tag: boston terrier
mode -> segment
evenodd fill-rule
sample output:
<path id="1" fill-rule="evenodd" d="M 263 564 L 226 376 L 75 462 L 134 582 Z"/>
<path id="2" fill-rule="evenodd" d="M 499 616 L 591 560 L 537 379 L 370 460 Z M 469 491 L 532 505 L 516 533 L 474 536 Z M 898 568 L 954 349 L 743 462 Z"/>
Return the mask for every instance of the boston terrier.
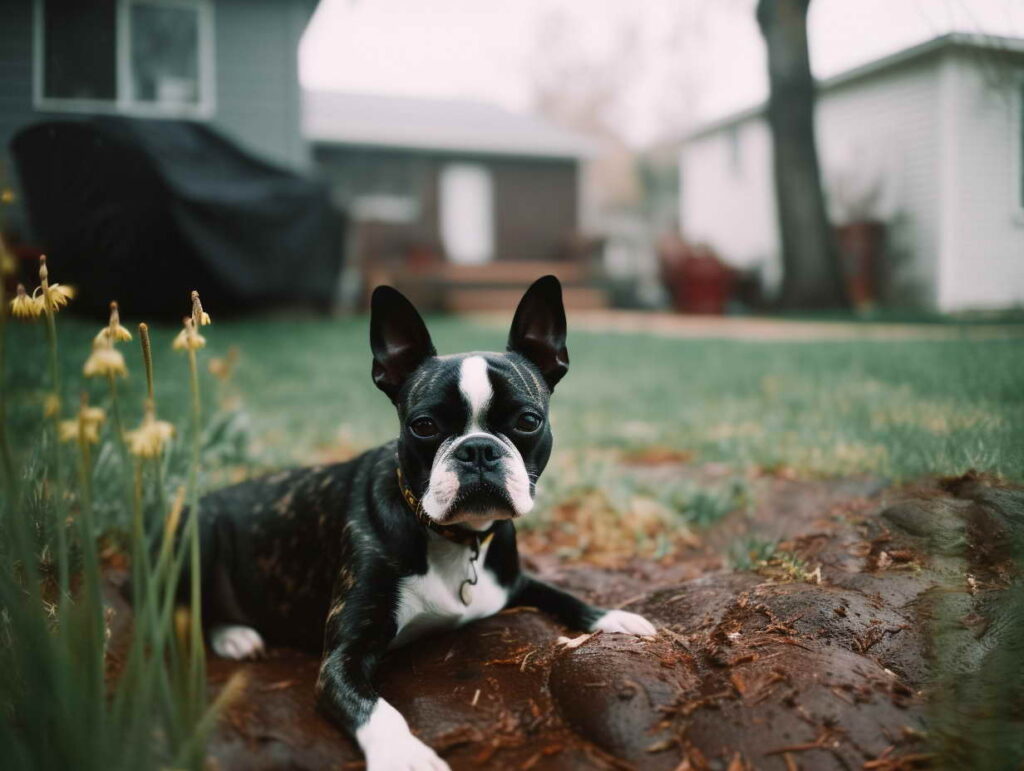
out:
<path id="1" fill-rule="evenodd" d="M 411 733 L 403 716 L 377 694 L 373 677 L 386 651 L 430 632 L 459 626 L 513 606 L 536 606 L 569 628 L 649 636 L 657 632 L 650 622 L 635 613 L 594 607 L 520 571 L 514 521 L 533 510 L 536 485 L 553 449 L 548 398 L 567 370 L 566 324 L 560 283 L 547 275 L 529 287 L 515 312 L 506 352 L 438 356 L 422 318 L 405 296 L 389 286 L 377 287 L 371 299 L 372 380 L 395 404 L 399 420 L 399 438 L 347 462 L 286 472 L 232 486 L 203 497 L 200 508 L 203 615 L 212 649 L 222 657 L 241 659 L 262 655 L 265 644 L 298 646 L 323 650 L 316 694 L 325 713 L 353 735 L 366 756 L 369 771 L 448 769 L 448 765 Z"/>

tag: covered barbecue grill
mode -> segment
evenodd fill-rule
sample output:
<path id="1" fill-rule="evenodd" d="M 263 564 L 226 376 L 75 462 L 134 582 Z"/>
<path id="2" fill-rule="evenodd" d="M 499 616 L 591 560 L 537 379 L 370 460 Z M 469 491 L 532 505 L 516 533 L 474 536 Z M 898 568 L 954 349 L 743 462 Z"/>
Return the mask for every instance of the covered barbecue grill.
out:
<path id="1" fill-rule="evenodd" d="M 205 125 L 183 121 L 98 118 L 93 120 L 48 122 L 26 128 L 10 143 L 26 201 L 33 239 L 48 255 L 55 274 L 81 291 L 76 307 L 89 312 L 101 312 L 113 298 L 126 310 L 167 317 L 183 315 L 190 289 L 199 289 L 207 305 L 225 314 L 282 305 L 327 309 L 332 301 L 341 266 L 342 216 L 331 206 L 325 186 L 254 158 Z"/>

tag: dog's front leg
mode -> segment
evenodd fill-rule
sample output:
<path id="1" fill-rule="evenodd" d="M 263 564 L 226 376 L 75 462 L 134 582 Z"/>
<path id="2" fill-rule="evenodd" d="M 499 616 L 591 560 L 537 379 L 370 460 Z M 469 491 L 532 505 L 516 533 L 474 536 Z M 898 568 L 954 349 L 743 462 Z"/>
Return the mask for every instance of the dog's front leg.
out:
<path id="1" fill-rule="evenodd" d="M 563 624 L 575 630 L 617 632 L 641 636 L 654 636 L 657 632 L 655 628 L 644 616 L 622 610 L 608 610 L 595 607 L 564 591 L 526 575 L 521 575 L 509 603 L 512 606 L 531 606 L 550 614 Z"/>
<path id="2" fill-rule="evenodd" d="M 449 771 L 449 766 L 429 747 L 412 734 L 405 719 L 395 708 L 378 695 L 372 683 L 379 663 L 397 631 L 394 618 L 395 598 L 380 588 L 388 582 L 373 581 L 364 576 L 360 585 L 342 593 L 336 592 L 325 627 L 325 653 L 317 683 L 317 697 L 322 710 L 354 737 L 365 755 L 368 771 Z"/>

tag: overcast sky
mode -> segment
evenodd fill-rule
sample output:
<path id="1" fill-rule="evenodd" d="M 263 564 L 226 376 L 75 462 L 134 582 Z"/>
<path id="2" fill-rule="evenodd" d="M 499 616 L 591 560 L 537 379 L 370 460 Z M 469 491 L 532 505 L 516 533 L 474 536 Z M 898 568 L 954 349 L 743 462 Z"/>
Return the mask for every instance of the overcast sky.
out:
<path id="1" fill-rule="evenodd" d="M 621 131 L 635 143 L 644 143 L 688 120 L 705 120 L 765 98 L 764 48 L 753 15 L 754 0 L 516 0 L 510 3 L 493 0 L 322 0 L 299 48 L 302 85 L 309 88 L 434 97 L 460 97 L 492 101 L 516 110 L 530 109 L 531 75 L 538 63 L 538 33 L 557 13 L 570 20 L 573 56 L 607 59 L 623 29 L 634 24 L 642 53 L 633 60 L 627 106 L 621 113 Z M 1024 3 L 1020 0 L 812 0 L 810 23 L 812 67 L 817 77 L 826 76 L 951 30 L 1024 37 Z"/>

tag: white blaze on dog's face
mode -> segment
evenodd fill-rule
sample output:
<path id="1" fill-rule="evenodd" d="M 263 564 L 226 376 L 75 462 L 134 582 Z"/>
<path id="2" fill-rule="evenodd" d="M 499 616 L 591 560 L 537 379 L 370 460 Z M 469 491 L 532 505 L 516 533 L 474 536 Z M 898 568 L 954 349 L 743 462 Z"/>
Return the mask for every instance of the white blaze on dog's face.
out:
<path id="1" fill-rule="evenodd" d="M 483 355 L 470 355 L 451 362 L 458 365 L 457 385 L 466 415 L 461 433 L 447 435 L 434 453 L 427 486 L 421 500 L 425 513 L 436 522 L 485 521 L 526 514 L 533 508 L 535 488 L 522 453 L 516 443 L 520 443 L 531 458 L 534 477 L 539 474 L 550 450 L 550 438 L 542 460 L 535 451 L 541 427 L 545 424 L 546 403 L 536 391 L 522 393 L 503 411 L 491 382 L 489 360 Z M 441 428 L 436 420 L 428 417 L 413 419 L 410 425 L 413 436 Z M 515 366 L 497 359 L 494 364 L 494 378 L 502 379 L 502 370 Z M 512 393 L 506 382 L 503 390 Z"/>
<path id="2" fill-rule="evenodd" d="M 550 455 L 552 439 L 547 411 L 551 390 L 568 368 L 564 314 L 558 280 L 550 276 L 535 283 L 524 297 L 515 315 L 507 353 L 477 353 L 437 357 L 421 318 L 403 296 L 388 288 L 374 293 L 371 341 L 374 351 L 374 380 L 396 405 L 401 423 L 397 453 L 407 484 L 420 499 L 425 515 L 440 523 L 460 523 L 483 527 L 496 518 L 515 518 L 533 509 L 536 483 Z"/>

